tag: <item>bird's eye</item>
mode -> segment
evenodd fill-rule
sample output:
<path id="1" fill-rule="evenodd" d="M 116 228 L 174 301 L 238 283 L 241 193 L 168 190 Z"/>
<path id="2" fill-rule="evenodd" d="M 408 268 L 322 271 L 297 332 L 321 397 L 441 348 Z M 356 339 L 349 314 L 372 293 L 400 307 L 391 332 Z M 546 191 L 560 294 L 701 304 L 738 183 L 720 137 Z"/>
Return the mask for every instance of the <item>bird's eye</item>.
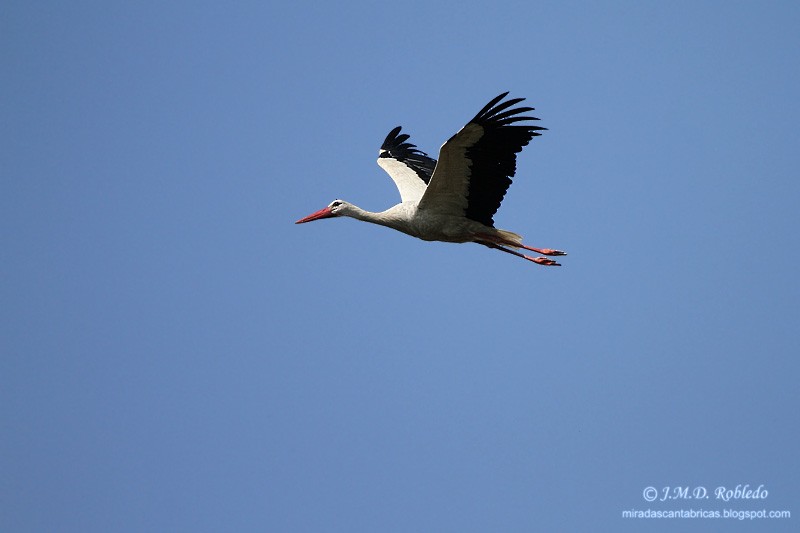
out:
<path id="1" fill-rule="evenodd" d="M 337 200 L 338 201 L 334 201 L 331 205 L 331 207 L 337 207 L 341 205 L 341 202 Z"/>

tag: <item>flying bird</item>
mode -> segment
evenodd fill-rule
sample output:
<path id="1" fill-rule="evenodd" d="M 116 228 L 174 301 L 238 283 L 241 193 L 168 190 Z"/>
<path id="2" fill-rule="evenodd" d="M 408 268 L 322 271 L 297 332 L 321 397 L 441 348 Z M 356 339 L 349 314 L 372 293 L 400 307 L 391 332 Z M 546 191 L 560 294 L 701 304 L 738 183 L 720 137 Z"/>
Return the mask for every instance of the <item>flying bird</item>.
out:
<path id="1" fill-rule="evenodd" d="M 521 235 L 495 227 L 493 219 L 516 171 L 516 154 L 545 128 L 530 124 L 539 118 L 521 115 L 535 108 L 517 105 L 525 98 L 505 99 L 508 91 L 494 98 L 440 148 L 438 162 L 409 142 L 410 135 L 402 134 L 400 125 L 390 131 L 380 149 L 377 162 L 390 176 L 399 190 L 402 202 L 382 212 L 369 212 L 343 200 L 335 200 L 325 207 L 297 221 L 298 224 L 326 218 L 343 216 L 389 227 L 423 240 L 459 243 L 473 242 L 514 255 L 544 266 L 561 266 L 550 257 L 567 255 L 563 251 L 547 248 L 535 248 L 523 244 Z M 520 247 L 541 255 L 535 258 L 519 252 Z"/>

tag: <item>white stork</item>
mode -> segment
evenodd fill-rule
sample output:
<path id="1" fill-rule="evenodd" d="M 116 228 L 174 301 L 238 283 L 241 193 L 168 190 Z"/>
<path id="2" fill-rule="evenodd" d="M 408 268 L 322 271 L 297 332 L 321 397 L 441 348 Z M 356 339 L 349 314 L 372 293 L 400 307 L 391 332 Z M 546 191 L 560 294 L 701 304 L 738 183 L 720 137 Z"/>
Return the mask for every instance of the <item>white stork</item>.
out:
<path id="1" fill-rule="evenodd" d="M 500 205 L 516 169 L 516 154 L 545 128 L 520 122 L 538 120 L 538 118 L 518 115 L 535 109 L 530 107 L 512 107 L 525 99 L 515 98 L 503 101 L 508 91 L 493 99 L 471 120 L 440 148 L 438 162 L 408 142 L 409 135 L 400 133 L 401 127 L 394 128 L 387 136 L 379 152 L 378 164 L 390 175 L 400 192 L 402 202 L 383 212 L 369 212 L 342 200 L 335 200 L 327 206 L 297 221 L 298 224 L 326 218 L 344 216 L 389 227 L 423 240 L 461 243 L 474 242 L 509 253 L 541 265 L 560 266 L 557 262 L 546 257 L 531 257 L 509 248 L 523 248 L 545 256 L 562 256 L 567 254 L 561 250 L 534 248 L 523 244 L 521 235 L 494 227 L 493 217 Z"/>

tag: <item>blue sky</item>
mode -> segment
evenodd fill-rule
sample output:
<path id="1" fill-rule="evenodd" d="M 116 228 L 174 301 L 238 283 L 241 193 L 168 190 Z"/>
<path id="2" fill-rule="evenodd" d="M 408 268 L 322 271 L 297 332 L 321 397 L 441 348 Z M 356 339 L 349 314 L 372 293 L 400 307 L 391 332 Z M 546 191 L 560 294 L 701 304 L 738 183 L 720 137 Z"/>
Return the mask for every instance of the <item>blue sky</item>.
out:
<path id="1" fill-rule="evenodd" d="M 435 2 L 373 3 L 86 2 L 65 3 L 10 2 L 0 15 L 0 175 L 0 349 L 0 530 L 9 531 L 623 531 L 796 530 L 800 490 L 798 460 L 798 222 L 800 6 L 792 2 Z M 523 234 L 529 244 L 568 250 L 562 268 L 545 268 L 475 245 L 426 243 L 383 228 L 341 219 L 296 226 L 292 222 L 339 197 L 378 212 L 400 199 L 374 158 L 387 131 L 399 124 L 430 155 L 490 99 L 504 90 L 527 98 L 548 130 L 521 154 L 515 181 L 495 219 L 498 226 Z M 731 519 L 622 519 L 623 509 L 790 510 L 794 518 L 730 524 Z M 644 501 L 645 487 L 728 487 L 765 485 L 766 500 Z"/>

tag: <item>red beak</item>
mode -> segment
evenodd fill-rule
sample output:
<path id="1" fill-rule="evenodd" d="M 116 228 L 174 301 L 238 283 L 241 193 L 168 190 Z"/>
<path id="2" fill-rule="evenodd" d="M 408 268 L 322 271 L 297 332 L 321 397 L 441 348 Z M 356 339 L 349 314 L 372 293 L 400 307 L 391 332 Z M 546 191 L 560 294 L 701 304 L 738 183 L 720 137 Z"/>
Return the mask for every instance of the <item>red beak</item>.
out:
<path id="1" fill-rule="evenodd" d="M 297 224 L 304 223 L 320 219 L 333 217 L 335 216 L 331 211 L 330 207 L 326 207 L 307 216 L 295 222 Z"/>

